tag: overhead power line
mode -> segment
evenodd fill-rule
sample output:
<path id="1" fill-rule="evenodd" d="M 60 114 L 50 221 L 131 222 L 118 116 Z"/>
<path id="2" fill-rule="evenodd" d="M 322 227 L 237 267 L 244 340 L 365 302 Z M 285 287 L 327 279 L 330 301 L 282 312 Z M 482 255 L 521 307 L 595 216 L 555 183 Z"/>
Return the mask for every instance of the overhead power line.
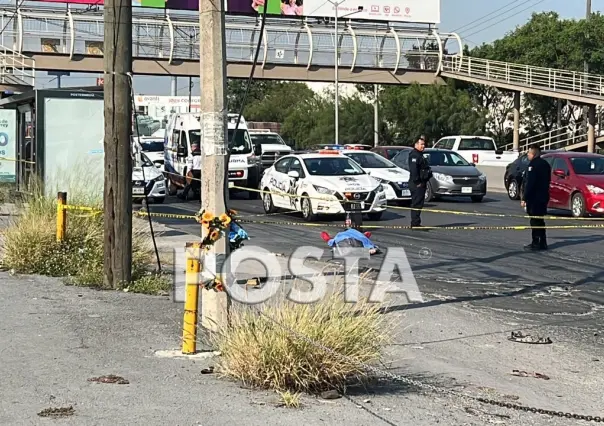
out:
<path id="1" fill-rule="evenodd" d="M 468 23 L 451 31 L 452 32 L 457 32 L 466 28 L 474 24 L 499 12 L 516 3 L 523 2 L 526 0 L 514 0 L 499 8 Z M 512 9 L 509 10 L 513 10 L 513 7 Z"/>
<path id="2" fill-rule="evenodd" d="M 517 16 L 526 11 L 533 8 L 538 5 L 542 3 L 547 0 L 540 0 L 526 8 L 523 9 L 515 13 L 504 18 L 501 18 L 498 16 L 494 18 L 484 22 L 483 24 L 491 21 L 494 19 L 499 19 L 498 23 L 507 21 L 508 20 L 516 16 Z M 491 26 L 487 26 L 483 28 L 466 35 L 463 35 L 462 38 L 467 37 L 465 38 L 478 34 L 491 28 Z"/>

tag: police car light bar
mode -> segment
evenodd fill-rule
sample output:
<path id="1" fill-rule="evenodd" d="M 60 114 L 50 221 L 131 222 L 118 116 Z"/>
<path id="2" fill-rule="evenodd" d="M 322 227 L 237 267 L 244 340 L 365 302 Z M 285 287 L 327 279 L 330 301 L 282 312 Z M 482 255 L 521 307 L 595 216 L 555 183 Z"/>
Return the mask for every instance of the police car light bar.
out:
<path id="1" fill-rule="evenodd" d="M 335 150 L 325 149 L 323 150 L 319 150 L 318 153 L 321 154 L 338 155 L 340 155 L 340 151 L 339 150 Z"/>

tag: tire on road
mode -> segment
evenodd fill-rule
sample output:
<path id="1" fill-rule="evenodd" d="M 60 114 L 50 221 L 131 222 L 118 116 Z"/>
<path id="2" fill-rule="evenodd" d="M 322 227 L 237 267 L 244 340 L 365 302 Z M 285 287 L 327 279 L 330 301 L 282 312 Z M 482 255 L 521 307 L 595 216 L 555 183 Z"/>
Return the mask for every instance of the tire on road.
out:
<path id="1" fill-rule="evenodd" d="M 302 194 L 301 207 L 303 218 L 308 222 L 312 222 L 316 220 L 317 219 L 317 215 L 313 213 L 312 208 L 312 203 L 310 199 L 309 200 L 308 195 L 309 194 L 306 193 Z"/>
<path id="2" fill-rule="evenodd" d="M 520 197 L 520 186 L 516 180 L 517 179 L 511 179 L 508 184 L 507 190 L 508 196 L 511 200 L 518 200 Z"/>
<path id="3" fill-rule="evenodd" d="M 586 217 L 586 207 L 585 200 L 583 196 L 580 192 L 576 192 L 571 198 L 571 212 L 573 217 Z"/>
<path id="4" fill-rule="evenodd" d="M 268 188 L 264 188 L 263 199 L 263 206 L 265 213 L 270 214 L 276 213 L 278 209 L 275 207 L 272 198 L 272 194 L 270 193 Z"/>
<path id="5" fill-rule="evenodd" d="M 482 195 L 478 195 L 474 196 L 471 196 L 471 201 L 476 203 L 484 201 L 483 200 L 484 196 Z"/>
<path id="6" fill-rule="evenodd" d="M 429 182 L 426 186 L 425 198 L 425 202 L 429 202 L 433 200 L 435 198 L 433 192 L 432 187 L 430 183 Z"/>

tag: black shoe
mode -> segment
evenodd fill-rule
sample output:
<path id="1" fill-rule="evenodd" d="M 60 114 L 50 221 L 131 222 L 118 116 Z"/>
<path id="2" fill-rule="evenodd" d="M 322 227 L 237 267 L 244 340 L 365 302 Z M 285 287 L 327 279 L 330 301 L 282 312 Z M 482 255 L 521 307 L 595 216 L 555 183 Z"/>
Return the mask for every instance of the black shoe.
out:
<path id="1" fill-rule="evenodd" d="M 524 250 L 527 251 L 535 251 L 539 250 L 539 246 L 538 245 L 534 243 L 530 243 L 530 244 L 524 246 Z"/>

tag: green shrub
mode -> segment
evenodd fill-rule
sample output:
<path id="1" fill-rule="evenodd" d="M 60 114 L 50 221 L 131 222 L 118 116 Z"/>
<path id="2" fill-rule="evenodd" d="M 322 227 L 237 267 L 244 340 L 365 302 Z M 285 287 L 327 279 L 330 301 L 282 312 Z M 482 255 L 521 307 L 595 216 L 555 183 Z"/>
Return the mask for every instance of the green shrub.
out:
<path id="1" fill-rule="evenodd" d="M 340 295 L 333 294 L 314 304 L 298 304 L 286 302 L 263 308 L 260 315 L 254 308 L 243 308 L 233 311 L 230 327 L 215 337 L 215 344 L 221 355 L 216 369 L 221 375 L 242 381 L 245 385 L 294 392 L 317 392 L 328 389 L 342 389 L 351 381 L 362 381 L 367 378 L 367 372 L 362 364 L 378 362 L 381 358 L 383 348 L 390 340 L 391 327 L 387 325 L 376 304 L 363 303 L 353 304 L 345 303 Z M 321 348 L 325 347 L 345 357 L 337 356 Z M 302 336 L 312 340 L 313 345 Z"/>

